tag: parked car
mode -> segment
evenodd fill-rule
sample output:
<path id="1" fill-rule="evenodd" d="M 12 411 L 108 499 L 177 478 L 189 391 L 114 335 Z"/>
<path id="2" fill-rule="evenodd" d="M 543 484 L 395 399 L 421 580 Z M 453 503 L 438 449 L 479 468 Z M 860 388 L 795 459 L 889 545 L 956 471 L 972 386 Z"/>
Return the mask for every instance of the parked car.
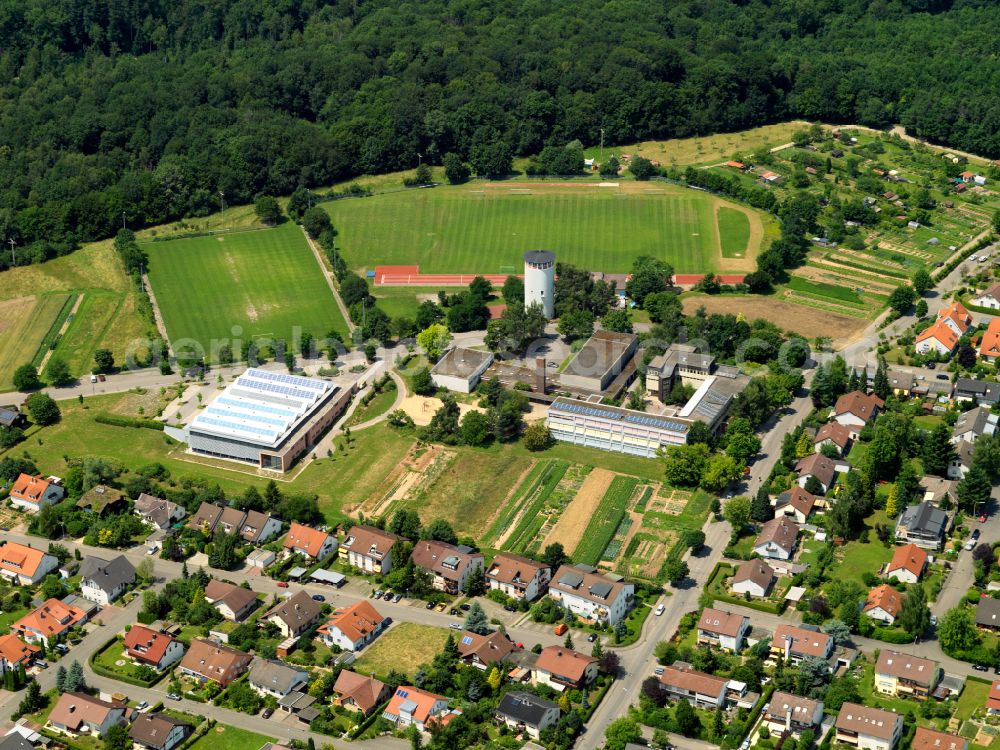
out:
<path id="1" fill-rule="evenodd" d="M 98 377 L 99 382 L 106 382 L 106 378 L 103 374 L 99 374 Z"/>
<path id="2" fill-rule="evenodd" d="M 559 623 L 555 626 L 554 631 L 555 635 L 560 636 L 566 633 L 569 627 L 564 623 Z"/>
<path id="3" fill-rule="evenodd" d="M 664 667 L 662 666 L 657 666 L 654 670 L 654 674 L 658 676 L 663 674 L 664 672 Z"/>
<path id="4" fill-rule="evenodd" d="M 97 383 L 98 381 L 96 374 L 92 374 L 90 377 L 90 382 L 93 383 Z"/>
<path id="5" fill-rule="evenodd" d="M 512 612 L 512 613 L 517 611 L 517 607 L 507 604 L 509 605 L 504 605 L 503 609 L 508 612 Z"/>
<path id="6" fill-rule="evenodd" d="M 427 610 L 431 610 L 435 608 L 435 604 L 433 601 L 429 601 L 428 603 L 427 601 L 426 608 Z"/>
<path id="7" fill-rule="evenodd" d="M 664 604 L 659 604 L 661 605 L 658 605 L 655 611 L 655 616 L 660 616 L 664 613 L 665 609 Z"/>
<path id="8" fill-rule="evenodd" d="M 459 623 L 450 623 L 448 628 L 455 630 L 461 630 L 463 626 Z"/>
<path id="9" fill-rule="evenodd" d="M 43 670 L 48 668 L 48 664 L 44 660 L 40 660 L 36 659 L 34 662 L 34 664 Z"/>
<path id="10" fill-rule="evenodd" d="M 168 693 L 166 696 L 167 699 L 175 701 L 179 701 L 181 700 L 181 696 L 179 694 L 175 693 Z"/>
<path id="11" fill-rule="evenodd" d="M 274 714 L 274 709 L 270 707 L 266 707 L 263 711 L 261 715 L 264 719 L 270 718 Z"/>
<path id="12" fill-rule="evenodd" d="M 983 514 L 979 516 L 978 520 L 981 524 L 986 522 L 988 517 L 986 514 Z"/>
<path id="13" fill-rule="evenodd" d="M 311 596 L 313 600 L 319 602 L 324 602 L 326 601 L 325 596 L 319 594 L 315 594 Z"/>
<path id="14" fill-rule="evenodd" d="M 68 653 L 70 649 L 65 643 L 57 643 L 53 648 L 59 653 L 64 655 Z"/>
<path id="15" fill-rule="evenodd" d="M 402 599 L 402 595 L 397 593 L 393 598 L 392 601 L 395 603 L 399 603 Z"/>
<path id="16" fill-rule="evenodd" d="M 449 610 L 449 614 L 453 616 L 457 616 L 461 613 L 458 609 L 453 607 Z"/>
<path id="17" fill-rule="evenodd" d="M 136 709 L 140 711 L 144 710 L 144 709 L 148 708 L 149 704 L 147 701 L 144 700 L 137 704 Z"/>
<path id="18" fill-rule="evenodd" d="M 276 585 L 280 588 L 288 588 L 289 586 L 288 582 L 283 581 L 279 581 Z"/>
<path id="19" fill-rule="evenodd" d="M 381 598 L 383 594 L 383 590 L 379 589 L 377 590 L 376 590 L 374 594 L 374 598 L 379 599 Z"/>
<path id="20" fill-rule="evenodd" d="M 391 601 L 395 595 L 394 593 L 390 591 L 386 591 L 383 597 L 385 601 Z"/>
<path id="21" fill-rule="evenodd" d="M 459 606 L 459 609 L 464 612 L 465 612 L 469 611 L 470 607 L 469 603 L 464 603 Z"/>
<path id="22" fill-rule="evenodd" d="M 444 612 L 447 608 L 447 604 L 446 602 L 441 602 L 435 609 L 439 612 Z"/>
<path id="23" fill-rule="evenodd" d="M 597 635 L 594 633 L 590 633 L 587 638 L 587 642 L 593 642 L 597 639 Z"/>
<path id="24" fill-rule="evenodd" d="M 982 672 L 988 672 L 988 668 L 984 665 L 978 664 L 974 664 L 972 667 L 974 670 Z"/>
<path id="25" fill-rule="evenodd" d="M 925 368 L 933 370 L 936 369 L 936 363 L 932 362 L 930 362 L 925 364 Z"/>

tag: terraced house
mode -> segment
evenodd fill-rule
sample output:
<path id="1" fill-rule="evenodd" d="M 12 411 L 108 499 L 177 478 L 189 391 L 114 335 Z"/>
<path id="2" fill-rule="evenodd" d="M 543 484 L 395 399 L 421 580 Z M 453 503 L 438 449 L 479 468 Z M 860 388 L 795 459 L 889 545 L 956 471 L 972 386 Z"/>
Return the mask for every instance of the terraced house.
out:
<path id="1" fill-rule="evenodd" d="M 671 666 L 665 668 L 659 679 L 661 688 L 667 695 L 670 700 L 684 700 L 697 708 L 713 710 L 721 708 L 725 705 L 728 680 L 701 672 L 689 669 Z"/>
<path id="2" fill-rule="evenodd" d="M 525 557 L 509 553 L 498 553 L 486 572 L 486 580 L 490 590 L 497 590 L 514 599 L 531 602 L 546 593 L 551 575 L 551 567 Z"/>
<path id="3" fill-rule="evenodd" d="M 796 736 L 805 730 L 814 731 L 819 728 L 823 717 L 823 702 L 795 695 L 791 693 L 776 690 L 772 695 L 764 713 L 764 724 L 774 733 L 780 734 L 786 731 Z"/>
<path id="4" fill-rule="evenodd" d="M 467 578 L 472 575 L 482 576 L 484 557 L 481 553 L 475 552 L 469 547 L 462 545 L 455 545 L 433 540 L 423 540 L 416 543 L 410 556 L 415 566 L 429 572 L 433 578 L 434 589 L 453 595 L 463 590 Z"/>
<path id="5" fill-rule="evenodd" d="M 835 724 L 835 738 L 836 742 L 867 750 L 894 750 L 902 736 L 903 726 L 903 719 L 902 715 L 888 711 L 845 702 L 838 715 Z"/>

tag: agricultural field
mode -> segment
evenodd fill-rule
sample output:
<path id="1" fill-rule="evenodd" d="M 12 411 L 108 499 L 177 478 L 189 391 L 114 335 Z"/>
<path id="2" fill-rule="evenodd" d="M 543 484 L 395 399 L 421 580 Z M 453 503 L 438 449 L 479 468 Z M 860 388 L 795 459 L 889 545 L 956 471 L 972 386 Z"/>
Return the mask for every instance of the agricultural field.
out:
<path id="1" fill-rule="evenodd" d="M 989 227 L 993 207 L 1000 203 L 993 187 L 996 170 L 983 165 L 954 164 L 943 156 L 945 151 L 860 129 L 845 128 L 836 140 L 828 129 L 826 138 L 806 147 L 791 146 L 768 154 L 746 147 L 733 155 L 755 167 L 751 172 L 740 172 L 720 164 L 709 168 L 748 184 L 756 181 L 758 174 L 766 169 L 781 175 L 781 185 L 771 186 L 781 200 L 799 189 L 825 195 L 825 206 L 819 215 L 817 237 L 826 237 L 828 242 L 815 242 L 804 264 L 791 272 L 789 283 L 782 285 L 771 299 L 813 309 L 819 317 L 830 314 L 867 320 L 882 311 L 892 290 L 922 268 L 932 270 Z M 988 178 L 985 186 L 966 186 L 956 191 L 959 172 L 971 167 Z"/>
<path id="2" fill-rule="evenodd" d="M 0 391 L 12 389 L 12 372 L 27 361 L 39 365 L 51 349 L 66 359 L 73 374 L 79 376 L 91 371 L 93 351 L 98 348 L 110 348 L 118 361 L 122 361 L 135 340 L 148 338 L 151 328 L 136 313 L 135 292 L 113 252 L 110 241 L 93 244 L 74 253 L 40 264 L 19 267 L 0 273 Z M 57 335 L 76 302 L 81 308 L 62 337 Z M 99 321 L 90 317 L 99 311 Z M 83 320 L 77 322 L 81 312 Z"/>
<path id="3" fill-rule="evenodd" d="M 289 222 L 272 229 L 153 242 L 143 246 L 149 257 L 149 275 L 171 342 L 185 339 L 197 342 L 210 354 L 212 342 L 243 340 L 249 337 L 282 338 L 293 342 L 296 331 L 308 332 L 321 339 L 333 328 L 346 336 L 347 328 L 328 286 L 300 228 Z"/>
<path id="4" fill-rule="evenodd" d="M 703 192 L 667 184 L 624 181 L 605 188 L 596 181 L 549 181 L 542 182 L 478 183 L 394 192 L 321 204 L 339 231 L 338 248 L 351 267 L 361 270 L 381 265 L 419 265 L 423 273 L 520 273 L 524 250 L 541 247 L 557 252 L 559 259 L 588 269 L 615 272 L 628 272 L 635 255 L 648 254 L 671 262 L 679 272 L 696 273 L 711 270 L 752 270 L 750 259 L 760 247 L 765 219 L 762 214 Z M 720 229 L 716 213 L 719 206 L 744 215 L 746 229 L 734 229 L 732 217 L 727 214 L 725 232 L 729 254 L 720 249 Z M 745 257 L 732 253 L 732 243 L 745 234 Z"/>

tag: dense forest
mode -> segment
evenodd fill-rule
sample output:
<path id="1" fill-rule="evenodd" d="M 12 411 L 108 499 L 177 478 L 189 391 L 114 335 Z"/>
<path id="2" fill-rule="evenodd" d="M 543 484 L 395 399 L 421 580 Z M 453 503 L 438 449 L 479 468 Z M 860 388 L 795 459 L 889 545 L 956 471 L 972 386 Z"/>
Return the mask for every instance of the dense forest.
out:
<path id="1" fill-rule="evenodd" d="M 791 117 L 884 126 L 901 121 L 911 133 L 956 147 L 1000 157 L 1000 8 L 985 0 L 400 0 L 0 0 L 0 240 L 17 240 L 20 264 L 70 251 L 77 243 L 110 235 L 124 221 L 133 227 L 214 211 L 224 190 L 226 203 L 248 202 L 259 194 L 287 194 L 300 185 L 324 185 L 355 175 L 415 167 L 419 157 L 437 164 L 450 152 L 476 163 L 476 150 L 524 155 L 576 139 L 594 144 L 602 127 L 608 144 L 740 129 Z"/>

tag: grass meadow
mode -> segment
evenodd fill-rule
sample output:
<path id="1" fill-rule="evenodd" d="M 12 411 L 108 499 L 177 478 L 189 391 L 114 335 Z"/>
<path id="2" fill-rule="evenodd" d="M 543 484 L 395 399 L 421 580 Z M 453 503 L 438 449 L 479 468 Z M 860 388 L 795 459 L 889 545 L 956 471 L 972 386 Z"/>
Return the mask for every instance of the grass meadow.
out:
<path id="1" fill-rule="evenodd" d="M 720 206 L 717 213 L 721 250 L 723 257 L 745 257 L 750 239 L 750 223 L 747 214 L 742 211 L 724 206 Z"/>
<path id="2" fill-rule="evenodd" d="M 300 228 L 289 222 L 271 229 L 216 236 L 206 236 L 151 243 L 143 246 L 150 258 L 150 280 L 171 340 L 191 339 L 206 347 L 214 340 L 267 336 L 291 340 L 296 326 L 320 338 L 333 328 L 346 335 L 347 328 L 313 254 L 307 244 Z"/>
<path id="3" fill-rule="evenodd" d="M 660 183 L 628 183 L 628 191 L 555 181 L 538 188 L 537 183 L 477 184 L 402 191 L 322 204 L 339 231 L 338 248 L 351 267 L 372 269 L 377 265 L 418 265 L 424 273 L 494 273 L 521 272 L 525 250 L 544 247 L 555 252 L 560 260 L 593 270 L 626 273 L 637 255 L 651 255 L 672 263 L 679 273 L 716 270 L 719 257 L 715 209 L 719 199 L 709 194 Z"/>

